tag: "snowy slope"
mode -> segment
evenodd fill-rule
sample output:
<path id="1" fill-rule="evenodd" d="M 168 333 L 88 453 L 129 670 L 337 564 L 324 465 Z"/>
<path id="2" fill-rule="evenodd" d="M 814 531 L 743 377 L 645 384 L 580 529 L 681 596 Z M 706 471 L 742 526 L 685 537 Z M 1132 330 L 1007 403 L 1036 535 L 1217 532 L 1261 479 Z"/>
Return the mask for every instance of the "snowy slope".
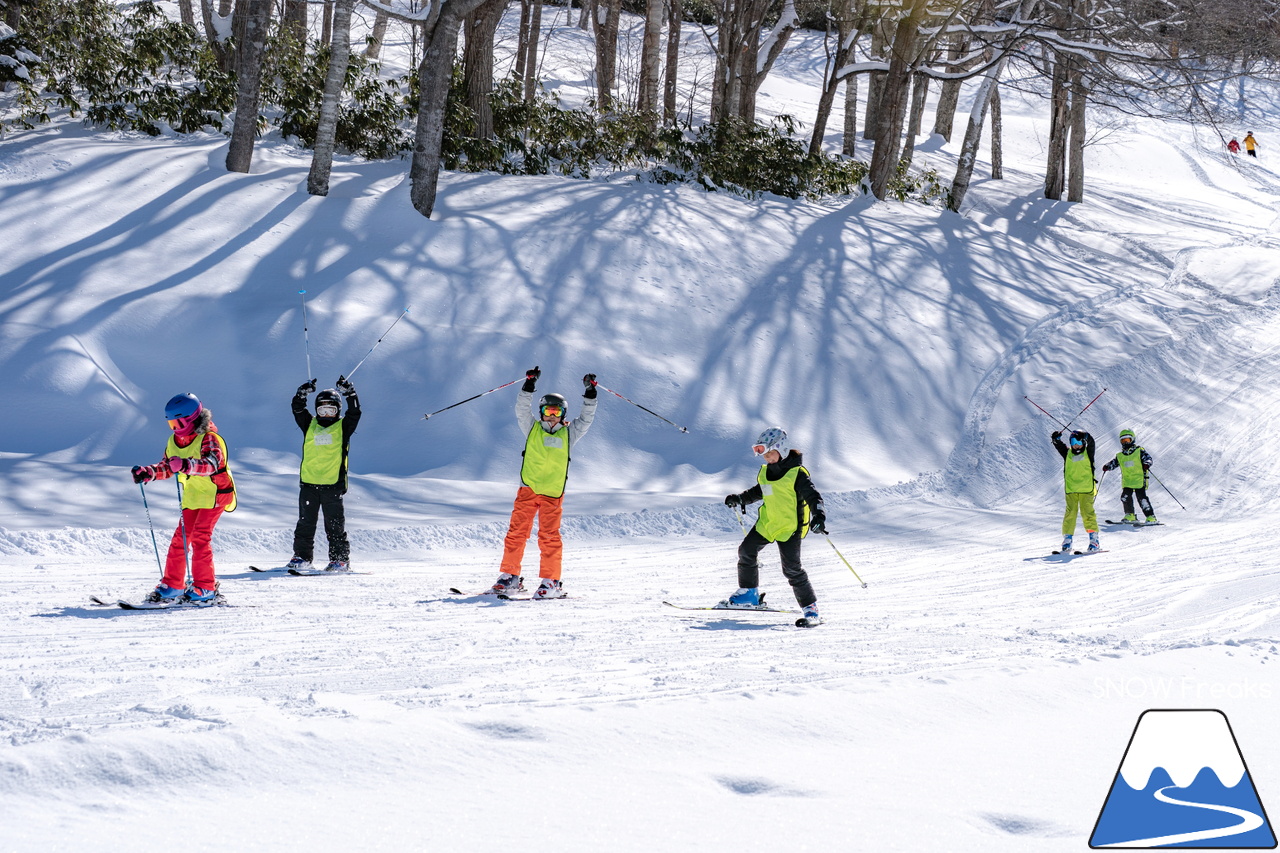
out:
<path id="1" fill-rule="evenodd" d="M 977 181 L 964 216 L 857 199 L 818 204 L 737 198 L 632 182 L 445 175 L 435 220 L 409 209 L 403 163 L 338 162 L 327 200 L 305 195 L 306 154 L 274 139 L 260 144 L 251 175 L 227 175 L 223 139 L 92 134 L 66 122 L 0 142 L 0 376 L 7 377 L 0 471 L 0 850 L 84 850 L 607 849 L 1082 850 L 1139 713 L 1149 707 L 1220 707 L 1229 717 L 1266 805 L 1280 780 L 1280 748 L 1274 739 L 1278 577 L 1271 557 L 1280 459 L 1270 440 L 1276 407 L 1279 176 L 1269 162 L 1230 158 L 1215 141 L 1179 127 L 1131 125 L 1089 151 L 1088 200 L 1078 206 L 1040 198 L 1044 105 L 1006 97 L 1007 181 Z M 87 596 L 138 597 L 155 579 L 151 540 L 128 466 L 160 457 L 165 399 L 188 389 L 205 399 L 230 443 L 243 506 L 217 530 L 219 574 L 234 610 L 147 614 L 90 607 Z M 582 373 L 690 428 L 685 435 L 608 394 L 575 460 L 566 512 L 566 601 L 500 604 L 449 595 L 492 582 L 519 461 L 513 387 L 424 422 L 420 415 L 515 378 L 541 364 L 543 389 L 576 395 Z M 806 633 L 782 617 L 679 613 L 659 602 L 709 603 L 733 589 L 738 523 L 718 501 L 752 480 L 751 437 L 773 422 L 792 431 L 828 501 L 832 539 L 869 585 L 863 590 L 825 542 L 810 538 L 804 552 L 828 624 Z M 406 305 L 411 311 L 354 376 L 367 414 L 355 439 L 348 512 L 360 577 L 297 579 L 246 570 L 286 558 L 295 505 L 298 439 L 287 401 L 306 373 L 298 290 L 306 288 L 314 370 L 326 384 L 352 369 Z M 1119 428 L 1135 428 L 1169 491 L 1151 489 L 1163 528 L 1103 530 L 1105 554 L 1059 562 L 1042 557 L 1059 539 L 1060 468 L 1032 399 L 1065 421 L 1106 388 L 1080 422 L 1112 453 Z M 781 70 L 762 101 L 775 111 L 813 103 L 813 46 Z M 160 483 L 147 492 L 162 544 L 172 526 L 175 496 Z M 774 602 L 790 596 L 769 552 L 762 581 Z M 945 171 L 955 147 L 922 138 L 923 157 Z M 1120 512 L 1114 477 L 1098 499 L 1103 518 Z M 1268 145 L 1268 121 L 1250 127 Z"/>

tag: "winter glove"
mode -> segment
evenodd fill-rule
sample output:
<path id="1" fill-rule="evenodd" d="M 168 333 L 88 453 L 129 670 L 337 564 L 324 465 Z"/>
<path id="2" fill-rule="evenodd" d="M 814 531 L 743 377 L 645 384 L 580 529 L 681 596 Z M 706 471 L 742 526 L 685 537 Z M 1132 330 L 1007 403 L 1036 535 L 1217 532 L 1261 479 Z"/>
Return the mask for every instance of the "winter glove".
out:
<path id="1" fill-rule="evenodd" d="M 583 378 L 585 390 L 583 395 L 585 399 L 595 399 L 597 395 L 596 382 L 596 375 L 592 373 L 587 373 Z"/>
<path id="2" fill-rule="evenodd" d="M 133 466 L 132 473 L 133 480 L 136 484 L 140 484 L 152 481 L 154 478 L 154 469 L 150 466 Z"/>
<path id="3" fill-rule="evenodd" d="M 827 531 L 825 527 L 825 522 L 826 518 L 823 505 L 820 503 L 812 508 L 811 517 L 809 524 L 809 531 L 816 533 L 826 535 Z"/>
<path id="4" fill-rule="evenodd" d="M 344 396 L 354 396 L 356 393 L 354 387 L 350 381 L 345 378 L 345 376 L 340 376 L 336 383 L 336 387 L 342 392 Z"/>
<path id="5" fill-rule="evenodd" d="M 190 460 L 182 457 L 172 456 L 168 458 L 168 466 L 171 472 L 176 474 L 181 473 L 187 473 Z"/>
<path id="6" fill-rule="evenodd" d="M 310 381 L 299 386 L 296 393 L 297 396 L 305 396 L 309 393 L 315 392 L 317 388 L 316 379 L 312 378 Z"/>
<path id="7" fill-rule="evenodd" d="M 540 376 L 540 367 L 536 366 L 526 372 L 526 378 L 521 391 L 532 393 L 536 387 L 536 381 Z"/>
<path id="8" fill-rule="evenodd" d="M 1051 433 L 1051 438 L 1056 441 L 1060 439 L 1062 434 L 1061 431 L 1055 431 Z"/>
<path id="9" fill-rule="evenodd" d="M 744 507 L 745 505 L 741 495 L 737 493 L 727 495 L 724 501 L 725 505 L 732 508 L 737 507 Z"/>

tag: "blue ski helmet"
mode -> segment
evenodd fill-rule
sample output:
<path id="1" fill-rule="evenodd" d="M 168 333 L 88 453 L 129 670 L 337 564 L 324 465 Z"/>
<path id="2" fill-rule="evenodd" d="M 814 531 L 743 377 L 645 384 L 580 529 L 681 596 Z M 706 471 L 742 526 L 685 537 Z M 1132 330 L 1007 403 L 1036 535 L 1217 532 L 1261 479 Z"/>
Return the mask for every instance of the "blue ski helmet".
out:
<path id="1" fill-rule="evenodd" d="M 165 420 L 174 420 L 188 418 L 198 413 L 201 408 L 201 403 L 195 395 L 190 393 L 176 395 L 170 399 L 165 408 Z"/>

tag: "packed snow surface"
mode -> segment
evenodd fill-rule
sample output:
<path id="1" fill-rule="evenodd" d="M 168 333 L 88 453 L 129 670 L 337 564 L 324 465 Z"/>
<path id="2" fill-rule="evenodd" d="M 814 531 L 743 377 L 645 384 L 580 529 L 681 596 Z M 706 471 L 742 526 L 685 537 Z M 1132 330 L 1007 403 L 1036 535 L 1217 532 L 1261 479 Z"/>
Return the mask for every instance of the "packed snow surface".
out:
<path id="1" fill-rule="evenodd" d="M 1265 806 L 1280 793 L 1277 658 L 1280 318 L 1276 109 L 1248 116 L 1263 157 L 1232 157 L 1217 138 L 1188 127 L 1132 122 L 1087 150 L 1087 200 L 1077 205 L 1042 198 L 1046 104 L 1005 95 L 1005 181 L 987 181 L 984 160 L 962 216 L 912 204 L 743 198 L 633 181 L 447 174 L 431 221 L 410 209 L 405 162 L 337 161 L 328 198 L 306 195 L 307 153 L 275 138 L 259 142 L 251 174 L 225 172 L 226 139 L 96 133 L 65 121 L 0 140 L 0 368 L 5 381 L 0 482 L 0 850 L 694 850 L 1060 851 L 1083 850 L 1140 713 L 1151 707 L 1217 708 L 1228 716 Z M 234 607 L 140 614 L 88 602 L 142 597 L 158 575 L 148 519 L 128 468 L 161 458 L 165 400 L 188 390 L 205 401 L 228 442 L 242 507 L 220 523 L 215 541 L 221 588 Z M 513 386 L 424 421 L 422 415 L 520 377 L 532 366 L 577 409 L 582 374 L 688 429 L 687 434 L 603 390 L 596 424 L 575 452 L 566 500 L 564 601 L 507 603 L 471 595 L 493 582 L 520 461 Z M 712 604 L 733 590 L 740 525 L 721 500 L 755 481 L 751 439 L 767 425 L 787 428 L 827 500 L 831 538 L 808 538 L 803 553 L 826 624 L 799 631 L 790 615 L 677 611 L 661 603 Z M 248 571 L 289 558 L 300 443 L 288 400 L 307 376 L 300 290 L 305 290 L 311 366 L 323 389 L 353 367 L 365 414 L 353 443 L 347 513 L 357 576 L 306 578 Z M 1150 493 L 1163 527 L 1102 526 L 1102 555 L 1046 557 L 1060 542 L 1061 464 L 1047 437 L 1056 424 L 1092 430 L 1106 459 L 1126 426 L 1155 457 Z M 818 71 L 812 49 L 772 74 L 761 107 L 811 119 Z M 162 552 L 177 518 L 172 483 L 145 492 Z M 922 136 L 916 160 L 950 175 L 958 143 Z M 770 549 L 761 576 L 771 603 L 795 605 Z M 1120 518 L 1118 475 L 1099 492 L 1099 518 Z M 536 576 L 536 540 L 525 557 L 526 579 Z"/>

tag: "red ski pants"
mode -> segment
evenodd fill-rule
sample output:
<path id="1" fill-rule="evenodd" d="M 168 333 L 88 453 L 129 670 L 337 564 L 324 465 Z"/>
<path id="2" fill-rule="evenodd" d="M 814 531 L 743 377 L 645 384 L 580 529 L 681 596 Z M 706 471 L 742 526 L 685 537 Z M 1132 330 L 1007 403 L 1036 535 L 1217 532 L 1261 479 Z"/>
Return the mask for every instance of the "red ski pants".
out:
<path id="1" fill-rule="evenodd" d="M 191 552 L 191 573 L 194 586 L 204 589 L 212 589 L 216 582 L 211 540 L 214 528 L 224 510 L 220 507 L 182 510 L 182 522 L 175 531 L 167 555 L 163 583 L 171 588 L 182 589 L 186 583 L 186 558 L 184 552 L 184 539 Z"/>
<path id="2" fill-rule="evenodd" d="M 563 547 L 560 531 L 563 497 L 555 498 L 539 495 L 523 485 L 517 493 L 505 542 L 501 571 L 513 575 L 521 576 L 521 563 L 527 540 L 530 536 L 534 519 L 538 519 L 538 540 L 541 556 L 539 577 L 559 580 L 561 576 Z"/>

